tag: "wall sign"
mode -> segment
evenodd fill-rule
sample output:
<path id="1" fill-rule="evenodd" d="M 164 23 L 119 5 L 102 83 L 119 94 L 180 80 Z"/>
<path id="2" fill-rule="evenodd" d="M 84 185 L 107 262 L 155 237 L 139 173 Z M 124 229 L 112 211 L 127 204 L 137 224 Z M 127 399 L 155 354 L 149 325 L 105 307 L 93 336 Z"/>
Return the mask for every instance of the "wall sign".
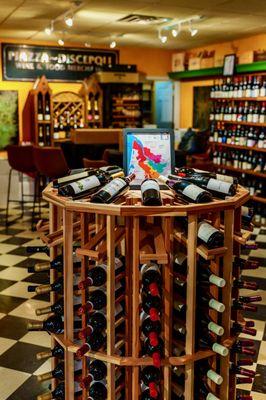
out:
<path id="1" fill-rule="evenodd" d="M 33 46 L 3 43 L 2 46 L 2 58 L 3 80 L 32 81 L 44 74 L 48 80 L 74 82 L 81 81 L 95 71 L 95 67 L 103 66 L 112 64 L 113 65 L 119 63 L 119 51 L 115 50 L 95 49 L 78 49 L 44 46 Z"/>

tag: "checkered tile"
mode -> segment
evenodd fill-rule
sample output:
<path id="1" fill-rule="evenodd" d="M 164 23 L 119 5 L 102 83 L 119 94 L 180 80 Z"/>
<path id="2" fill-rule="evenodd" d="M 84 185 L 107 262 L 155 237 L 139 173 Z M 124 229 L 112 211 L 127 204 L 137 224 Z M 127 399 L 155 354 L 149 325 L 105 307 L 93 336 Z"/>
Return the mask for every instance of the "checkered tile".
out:
<path id="1" fill-rule="evenodd" d="M 43 361 L 37 361 L 35 356 L 37 352 L 42 351 L 50 347 L 50 336 L 44 332 L 28 332 L 26 327 L 28 320 L 36 320 L 45 318 L 45 316 L 35 317 L 35 309 L 46 306 L 49 301 L 49 295 L 38 295 L 26 292 L 27 286 L 47 283 L 48 277 L 47 273 L 28 273 L 27 268 L 34 265 L 38 260 L 43 261 L 45 256 L 36 254 L 29 257 L 25 251 L 26 246 L 39 244 L 37 232 L 31 232 L 31 211 L 26 211 L 23 219 L 17 220 L 6 230 L 4 224 L 4 209 L 0 209 L 0 377 L 0 400 L 35 400 L 37 395 L 46 391 L 50 382 L 38 383 L 35 376 L 51 369 L 49 360 Z M 256 370 L 256 376 L 252 385 L 238 385 L 238 392 L 252 395 L 254 400 L 264 400 L 266 391 L 266 329 L 265 325 L 266 317 L 266 252 L 265 248 L 266 238 L 266 229 L 255 228 L 253 238 L 257 241 L 259 248 L 255 250 L 243 250 L 243 257 L 259 261 L 261 267 L 257 270 L 248 270 L 243 273 L 245 280 L 258 282 L 260 288 L 258 292 L 264 300 L 258 304 L 258 314 L 246 313 L 246 317 L 255 320 L 258 335 L 254 338 L 257 354 L 253 357 L 254 363 L 250 369 Z M 16 207 L 11 210 L 13 218 L 21 211 Z M 248 291 L 241 290 L 243 295 L 249 295 Z M 42 211 L 47 212 L 47 207 Z"/>

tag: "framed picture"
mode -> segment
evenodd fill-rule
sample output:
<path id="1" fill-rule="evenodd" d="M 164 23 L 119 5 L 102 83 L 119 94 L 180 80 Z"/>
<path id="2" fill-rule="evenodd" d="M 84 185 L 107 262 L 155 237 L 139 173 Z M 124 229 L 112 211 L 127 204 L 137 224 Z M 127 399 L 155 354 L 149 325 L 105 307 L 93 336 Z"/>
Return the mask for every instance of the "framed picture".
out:
<path id="1" fill-rule="evenodd" d="M 17 144 L 19 138 L 18 125 L 19 121 L 18 120 L 18 91 L 0 90 L 0 150 L 4 150 L 8 144 Z"/>
<path id="2" fill-rule="evenodd" d="M 223 72 L 223 76 L 233 76 L 235 71 L 236 55 L 234 54 L 228 54 L 230 55 L 225 55 L 224 59 Z"/>
<path id="3" fill-rule="evenodd" d="M 212 102 L 210 99 L 210 94 L 211 86 L 199 86 L 193 88 L 193 128 L 199 129 L 201 131 L 207 130 L 209 126 L 209 122 L 210 112 L 212 106 Z"/>

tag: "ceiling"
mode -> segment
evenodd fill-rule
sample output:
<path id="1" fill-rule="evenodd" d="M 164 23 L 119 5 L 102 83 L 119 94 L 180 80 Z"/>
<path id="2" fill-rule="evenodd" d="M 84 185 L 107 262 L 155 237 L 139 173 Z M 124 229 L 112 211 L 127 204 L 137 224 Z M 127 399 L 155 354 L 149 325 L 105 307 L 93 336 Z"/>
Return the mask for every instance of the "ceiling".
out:
<path id="1" fill-rule="evenodd" d="M 163 47 L 173 49 L 186 49 L 218 42 L 231 40 L 259 33 L 266 33 L 266 0 L 121 0 L 88 0 L 76 2 L 74 1 L 56 0 L 0 0 L 0 39 L 11 38 L 18 39 L 25 44 L 27 40 L 53 41 L 63 37 L 65 42 L 73 42 L 82 44 L 86 42 L 93 47 L 100 45 L 109 45 L 110 41 L 116 39 L 118 46 L 134 46 Z M 187 19 L 195 16 L 203 16 L 202 20 L 192 24 L 200 31 L 192 38 L 188 31 L 188 24 L 184 24 L 182 29 L 177 38 L 173 38 L 169 29 L 182 20 Z M 122 22 L 117 21 L 132 13 L 165 18 L 164 22 L 157 24 L 145 24 Z M 72 28 L 68 28 L 64 22 L 64 14 L 70 9 L 74 10 L 74 24 Z M 158 38 L 158 28 L 163 28 L 162 33 L 166 32 L 169 40 L 163 45 Z M 54 19 L 54 32 L 49 36 L 43 31 L 50 23 Z"/>

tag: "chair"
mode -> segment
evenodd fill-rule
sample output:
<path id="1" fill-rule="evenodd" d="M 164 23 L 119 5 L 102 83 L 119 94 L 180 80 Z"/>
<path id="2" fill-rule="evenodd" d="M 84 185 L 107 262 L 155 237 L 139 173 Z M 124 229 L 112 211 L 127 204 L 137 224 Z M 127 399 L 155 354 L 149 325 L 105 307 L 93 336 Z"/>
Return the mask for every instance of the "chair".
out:
<path id="1" fill-rule="evenodd" d="M 34 162 L 33 151 L 33 146 L 29 145 L 28 146 L 14 145 L 8 145 L 7 148 L 8 162 L 11 168 L 10 167 L 8 182 L 7 198 L 6 215 L 6 228 L 9 224 L 8 220 L 9 214 L 9 202 L 19 202 L 21 205 L 22 213 L 16 220 L 23 217 L 24 213 L 24 202 L 25 204 L 24 197 L 32 196 L 30 195 L 24 195 L 23 180 L 23 174 L 27 175 L 34 179 L 34 201 L 33 208 L 35 208 L 35 204 L 37 196 L 36 193 L 36 188 L 39 178 L 37 169 Z M 13 170 L 19 173 L 21 180 L 21 201 L 10 199 L 10 194 L 12 175 Z M 32 228 L 33 226 L 33 215 L 32 217 Z"/>
<path id="2" fill-rule="evenodd" d="M 121 167 L 123 167 L 123 153 L 117 150 L 113 149 L 105 149 L 101 160 L 93 160 L 85 158 L 83 158 L 83 166 L 86 168 L 90 168 L 88 167 L 94 168 L 98 168 L 103 167 L 109 165 L 117 165 Z"/>

